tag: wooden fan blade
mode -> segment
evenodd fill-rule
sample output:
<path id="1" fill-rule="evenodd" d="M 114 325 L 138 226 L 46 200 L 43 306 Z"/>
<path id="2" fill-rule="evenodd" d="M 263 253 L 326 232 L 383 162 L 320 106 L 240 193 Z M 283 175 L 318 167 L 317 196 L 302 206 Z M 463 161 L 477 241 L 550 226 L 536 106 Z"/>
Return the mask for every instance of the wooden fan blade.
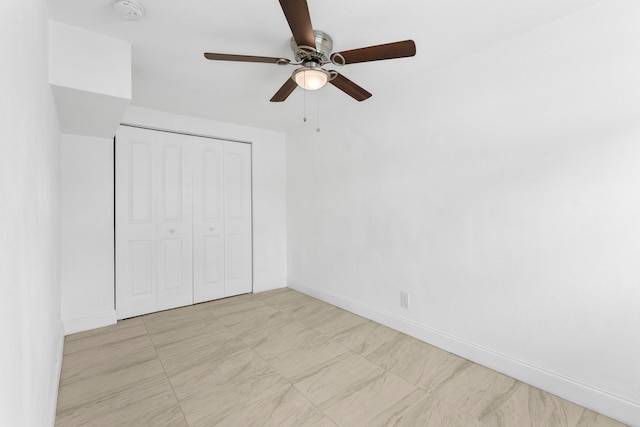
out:
<path id="1" fill-rule="evenodd" d="M 340 65 L 390 59 L 409 57 L 416 55 L 416 46 L 412 39 L 403 41 L 379 45 L 367 47 L 335 53 L 331 55 L 331 60 L 335 63 Z"/>
<path id="2" fill-rule="evenodd" d="M 355 99 L 360 102 L 367 99 L 373 95 L 367 91 L 350 80 L 342 75 L 338 73 L 336 77 L 328 82 L 332 84 L 336 87 Z"/>
<path id="3" fill-rule="evenodd" d="M 258 56 L 242 55 L 226 54 L 216 53 L 204 53 L 205 58 L 212 60 L 232 61 L 245 62 L 265 63 L 269 63 L 280 64 L 285 65 L 291 62 L 287 59 L 283 58 L 271 57 Z"/>
<path id="4" fill-rule="evenodd" d="M 305 46 L 315 48 L 316 45 L 307 2 L 306 0 L 280 0 L 281 7 L 288 22 L 295 41 L 298 46 Z"/>
<path id="5" fill-rule="evenodd" d="M 288 97 L 298 86 L 296 82 L 292 78 L 288 78 L 286 82 L 283 85 L 270 100 L 270 102 L 280 102 L 285 101 Z"/>

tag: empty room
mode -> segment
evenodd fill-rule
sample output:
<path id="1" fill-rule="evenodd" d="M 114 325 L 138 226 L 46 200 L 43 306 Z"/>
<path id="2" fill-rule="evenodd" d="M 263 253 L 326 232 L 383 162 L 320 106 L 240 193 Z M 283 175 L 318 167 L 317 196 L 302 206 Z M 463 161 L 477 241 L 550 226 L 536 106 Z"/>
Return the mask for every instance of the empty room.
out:
<path id="1" fill-rule="evenodd" d="M 397 0 L 162 1 L 140 0 L 31 0 L 1 2 L 0 9 L 0 416 L 1 426 L 217 426 L 640 427 L 640 2 L 633 0 Z"/>

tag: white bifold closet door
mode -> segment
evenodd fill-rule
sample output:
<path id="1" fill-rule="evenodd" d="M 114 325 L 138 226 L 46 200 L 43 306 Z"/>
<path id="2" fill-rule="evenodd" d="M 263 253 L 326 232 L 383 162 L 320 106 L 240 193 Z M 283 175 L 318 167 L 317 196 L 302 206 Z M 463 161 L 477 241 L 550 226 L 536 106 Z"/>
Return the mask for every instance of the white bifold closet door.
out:
<path id="1" fill-rule="evenodd" d="M 252 291 L 251 232 L 251 168 L 250 145 L 129 127 L 119 127 L 116 138 L 116 310 L 120 319 Z"/>

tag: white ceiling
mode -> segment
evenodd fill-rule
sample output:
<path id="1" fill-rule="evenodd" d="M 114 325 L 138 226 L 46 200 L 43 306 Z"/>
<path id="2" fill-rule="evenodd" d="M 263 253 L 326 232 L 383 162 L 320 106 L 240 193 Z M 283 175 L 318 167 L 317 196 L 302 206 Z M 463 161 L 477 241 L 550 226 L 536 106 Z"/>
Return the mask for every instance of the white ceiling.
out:
<path id="1" fill-rule="evenodd" d="M 295 68 L 268 64 L 210 61 L 203 57 L 204 51 L 292 58 L 289 43 L 291 33 L 278 1 L 198 0 L 139 0 L 147 12 L 141 22 L 126 22 L 116 15 L 112 0 L 48 0 L 50 19 L 128 41 L 133 45 L 133 105 L 239 124 L 284 131 L 299 125 L 303 106 L 303 91 L 299 88 L 283 103 L 272 103 L 268 101 Z M 417 55 L 411 58 L 350 65 L 340 68 L 340 72 L 372 93 L 368 108 L 394 109 L 384 97 L 401 80 L 417 78 L 433 69 L 470 54 L 476 53 L 603 0 L 393 0 L 308 0 L 313 28 L 328 33 L 334 40 L 334 52 L 407 39 L 416 40 Z M 327 85 L 319 94 L 308 94 L 307 103 L 319 96 L 324 108 L 352 110 L 357 102 L 331 85 Z M 396 103 L 420 95 L 407 93 L 405 97 L 392 97 Z"/>

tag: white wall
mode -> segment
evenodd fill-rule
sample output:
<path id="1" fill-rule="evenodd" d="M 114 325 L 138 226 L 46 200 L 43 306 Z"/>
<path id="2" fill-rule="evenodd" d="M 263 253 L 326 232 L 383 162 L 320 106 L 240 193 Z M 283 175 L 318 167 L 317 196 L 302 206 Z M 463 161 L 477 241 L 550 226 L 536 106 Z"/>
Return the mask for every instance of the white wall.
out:
<path id="1" fill-rule="evenodd" d="M 128 109 L 122 122 L 162 129 L 243 141 L 252 143 L 253 243 L 253 287 L 255 293 L 286 286 L 287 265 L 286 184 L 285 137 L 283 133 L 255 128 L 230 124 L 132 106 Z"/>
<path id="2" fill-rule="evenodd" d="M 411 81 L 396 81 L 392 91 L 377 91 L 370 101 L 352 104 L 350 116 L 337 117 L 324 107 L 320 134 L 309 127 L 290 133 L 287 143 L 289 285 L 362 314 L 623 421 L 633 423 L 640 419 L 640 262 L 640 25 L 640 3 L 632 0 L 612 0 L 596 6 Z M 411 309 L 400 308 L 401 290 L 411 292 Z"/>
<path id="3" fill-rule="evenodd" d="M 0 301 L 0 424 L 8 426 L 44 426 L 53 424 L 62 351 L 62 329 L 60 319 L 59 249 L 60 130 L 48 81 L 47 47 L 48 43 L 46 6 L 43 0 L 24 2 L 0 2 L 0 157 L 0 287 L 2 294 Z"/>
<path id="4" fill-rule="evenodd" d="M 62 189 L 61 212 L 61 234 L 62 238 L 61 255 L 62 314 L 66 335 L 116 322 L 114 303 L 114 181 L 113 139 L 68 135 L 62 137 L 61 173 Z"/>

